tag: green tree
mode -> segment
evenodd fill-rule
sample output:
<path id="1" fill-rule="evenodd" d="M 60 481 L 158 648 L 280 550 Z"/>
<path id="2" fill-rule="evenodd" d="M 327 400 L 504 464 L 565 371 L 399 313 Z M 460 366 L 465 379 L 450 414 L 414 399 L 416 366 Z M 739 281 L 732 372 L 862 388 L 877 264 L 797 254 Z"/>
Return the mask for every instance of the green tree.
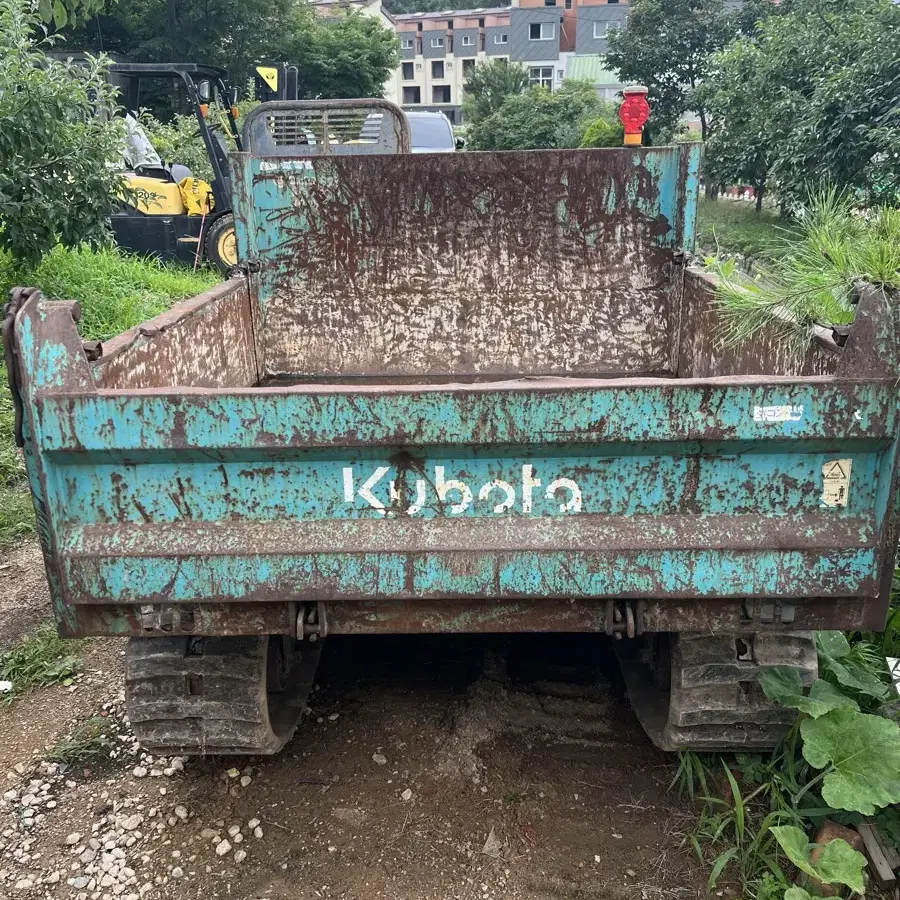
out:
<path id="1" fill-rule="evenodd" d="M 517 150 L 579 147 L 588 126 L 605 108 L 591 82 L 573 80 L 564 82 L 560 89 L 552 93 L 545 88 L 533 86 L 523 93 L 508 96 L 496 111 L 474 124 L 470 130 L 467 145 L 472 150 Z"/>
<path id="2" fill-rule="evenodd" d="M 704 151 L 703 172 L 705 180 L 718 184 L 744 184 L 755 189 L 757 213 L 761 211 L 778 134 L 777 124 L 772 117 L 772 104 L 764 101 L 768 90 L 767 73 L 761 64 L 759 47 L 750 39 L 738 38 L 713 60 L 713 73 L 702 88 L 708 113 L 713 124 L 712 132 Z"/>
<path id="3" fill-rule="evenodd" d="M 528 71 L 524 65 L 510 62 L 505 59 L 496 59 L 477 64 L 469 74 L 465 86 L 463 104 L 463 111 L 467 122 L 473 126 L 499 110 L 507 98 L 523 93 L 529 86 L 529 78 Z"/>
<path id="4" fill-rule="evenodd" d="M 38 12 L 43 22 L 58 29 L 63 28 L 68 24 L 87 19 L 101 11 L 105 4 L 106 0 L 38 0 Z"/>
<path id="5" fill-rule="evenodd" d="M 760 21 L 754 36 L 731 46 L 716 59 L 710 84 L 712 113 L 720 133 L 710 141 L 710 162 L 722 179 L 764 184 L 766 176 L 773 180 L 784 203 L 802 200 L 814 184 L 826 183 L 863 194 L 866 203 L 881 199 L 896 203 L 900 188 L 900 6 L 888 0 L 793 0 L 788 10 Z"/>
<path id="6" fill-rule="evenodd" d="M 711 54 L 723 48 L 734 35 L 737 27 L 733 17 L 726 12 L 723 0 L 633 0 L 627 28 L 610 34 L 607 65 L 618 70 L 623 81 L 640 83 L 649 89 L 648 100 L 652 111 L 648 129 L 657 141 L 671 136 L 681 116 L 688 111 L 697 112 L 703 138 L 707 137 L 709 117 L 700 88 L 709 71 L 708 65 Z"/>
<path id="7" fill-rule="evenodd" d="M 385 82 L 399 63 L 399 41 L 396 35 L 374 18 L 357 12 L 350 12 L 335 18 L 325 18 L 314 14 L 287 44 L 284 50 L 285 58 L 297 65 L 301 91 L 305 98 L 335 98 L 382 97 Z"/>
<path id="8" fill-rule="evenodd" d="M 10 251 L 16 259 L 34 263 L 58 242 L 70 247 L 84 242 L 97 243 L 105 237 L 107 219 L 123 186 L 121 178 L 112 173 L 121 163 L 124 141 L 124 122 L 115 118 L 115 93 L 106 80 L 104 60 L 90 60 L 86 66 L 67 64 L 47 56 L 47 41 L 36 36 L 41 34 L 39 14 L 28 0 L 0 0 L 0 205 L 0 247 Z"/>
<path id="9" fill-rule="evenodd" d="M 375 19 L 352 11 L 328 18 L 316 14 L 311 5 L 290 0 L 209 0 L 202 4 L 180 0 L 122 0 L 87 24 L 82 24 L 67 34 L 67 47 L 94 52 L 101 50 L 137 61 L 160 62 L 196 61 L 225 67 L 232 82 L 243 86 L 255 65 L 265 61 L 287 61 L 298 66 L 301 96 L 308 98 L 358 97 L 381 96 L 386 81 L 399 62 L 399 42 L 395 35 Z"/>
<path id="10" fill-rule="evenodd" d="M 418 12 L 436 12 L 456 10 L 465 10 L 479 8 L 491 8 L 508 6 L 508 0 L 387 0 L 384 5 L 387 10 L 394 14 L 404 14 Z"/>
<path id="11" fill-rule="evenodd" d="M 593 82 L 587 79 L 566 79 L 553 94 L 553 99 L 556 105 L 558 121 L 557 146 L 573 148 L 581 144 L 587 127 L 592 121 L 601 116 L 614 123 L 618 121 L 615 105 L 600 98 Z"/>

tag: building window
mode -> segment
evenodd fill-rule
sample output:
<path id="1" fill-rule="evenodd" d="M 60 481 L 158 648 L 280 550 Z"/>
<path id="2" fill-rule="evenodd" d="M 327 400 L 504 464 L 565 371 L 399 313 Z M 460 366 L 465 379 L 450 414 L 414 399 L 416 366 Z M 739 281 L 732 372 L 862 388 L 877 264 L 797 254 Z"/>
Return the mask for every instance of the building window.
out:
<path id="1" fill-rule="evenodd" d="M 411 87 L 403 87 L 403 104 L 421 104 L 421 90 L 419 86 Z"/>
<path id="2" fill-rule="evenodd" d="M 565 9 L 569 10 L 572 9 L 572 0 L 565 0 Z"/>
<path id="3" fill-rule="evenodd" d="M 617 30 L 619 26 L 615 23 L 607 21 L 595 21 L 593 25 L 593 35 L 595 39 L 600 39 L 607 38 L 611 31 Z"/>
<path id="4" fill-rule="evenodd" d="M 451 102 L 451 88 L 448 84 L 447 86 L 434 86 L 432 89 L 432 103 L 442 103 L 447 104 Z"/>
<path id="5" fill-rule="evenodd" d="M 410 37 L 405 37 L 401 39 L 401 49 L 405 50 L 409 50 L 413 49 L 414 43 L 414 39 Z"/>
<path id="6" fill-rule="evenodd" d="M 461 41 L 462 39 L 462 46 L 475 46 L 475 35 L 463 35 Z"/>
<path id="7" fill-rule="evenodd" d="M 555 35 L 555 25 L 551 23 L 532 23 L 529 27 L 529 39 L 533 41 L 544 40 L 552 40 Z"/>
<path id="8" fill-rule="evenodd" d="M 529 69 L 529 80 L 530 84 L 540 86 L 552 90 L 553 84 L 553 67 L 534 67 Z"/>
<path id="9" fill-rule="evenodd" d="M 469 73 L 473 70 L 476 64 L 476 59 L 462 59 L 462 70 L 464 79 L 468 78 Z"/>
<path id="10" fill-rule="evenodd" d="M 556 0 L 544 0 L 544 6 L 547 7 L 555 7 L 557 4 Z"/>
<path id="11" fill-rule="evenodd" d="M 563 69 L 559 69 L 558 71 L 557 69 L 557 80 L 562 81 L 564 80 L 565 74 L 564 70 Z"/>
<path id="12" fill-rule="evenodd" d="M 431 64 L 431 77 L 435 79 L 443 79 L 445 76 L 444 61 L 434 60 Z"/>
<path id="13" fill-rule="evenodd" d="M 499 45 L 504 45 L 508 43 L 508 34 L 506 33 L 494 34 L 494 44 Z"/>
<path id="14" fill-rule="evenodd" d="M 403 62 L 402 65 L 402 80 L 412 80 L 414 77 L 414 64 L 411 62 Z"/>
<path id="15" fill-rule="evenodd" d="M 444 48 L 444 37 L 431 37 L 430 44 L 431 48 Z"/>

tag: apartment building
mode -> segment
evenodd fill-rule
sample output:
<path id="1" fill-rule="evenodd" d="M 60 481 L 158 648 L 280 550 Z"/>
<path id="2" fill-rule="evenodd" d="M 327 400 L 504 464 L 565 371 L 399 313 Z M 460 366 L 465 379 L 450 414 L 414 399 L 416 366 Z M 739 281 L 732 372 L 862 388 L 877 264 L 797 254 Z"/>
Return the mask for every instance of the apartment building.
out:
<path id="1" fill-rule="evenodd" d="M 604 94 L 615 93 L 619 87 L 615 78 L 602 64 L 610 29 L 625 27 L 628 5 L 617 0 L 514 0 L 513 6 L 399 15 L 394 17 L 401 44 L 401 63 L 386 91 L 386 96 L 397 100 L 405 109 L 440 110 L 454 123 L 460 122 L 464 86 L 469 72 L 481 61 L 500 58 L 523 63 L 528 69 L 532 83 L 556 90 L 566 77 L 599 77 L 598 88 Z"/>

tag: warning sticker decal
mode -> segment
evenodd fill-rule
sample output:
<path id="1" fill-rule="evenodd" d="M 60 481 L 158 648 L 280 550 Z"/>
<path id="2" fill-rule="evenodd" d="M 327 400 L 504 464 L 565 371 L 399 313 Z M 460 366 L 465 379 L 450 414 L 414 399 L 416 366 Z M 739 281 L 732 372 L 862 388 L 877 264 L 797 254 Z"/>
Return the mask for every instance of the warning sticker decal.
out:
<path id="1" fill-rule="evenodd" d="M 846 507 L 848 503 L 849 487 L 852 463 L 852 459 L 836 459 L 827 461 L 822 465 L 823 481 L 823 490 L 821 500 L 822 505 L 828 507 Z"/>

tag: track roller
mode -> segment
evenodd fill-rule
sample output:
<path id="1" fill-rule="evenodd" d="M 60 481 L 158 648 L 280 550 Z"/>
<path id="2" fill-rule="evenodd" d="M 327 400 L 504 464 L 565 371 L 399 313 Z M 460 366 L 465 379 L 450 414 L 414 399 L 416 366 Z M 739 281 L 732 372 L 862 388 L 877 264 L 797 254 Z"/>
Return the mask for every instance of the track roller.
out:
<path id="1" fill-rule="evenodd" d="M 303 643 L 302 653 L 294 639 L 275 635 L 258 637 L 171 637 L 130 639 L 126 654 L 126 708 L 134 733 L 144 748 L 157 754 L 275 754 L 293 735 L 306 704 L 323 643 Z"/>
<path id="2" fill-rule="evenodd" d="M 773 704 L 766 698 L 757 680 L 760 669 L 772 666 L 796 667 L 804 684 L 810 684 L 817 676 L 817 653 L 812 633 L 766 633 L 738 635 L 662 634 L 648 635 L 644 641 L 620 641 L 616 646 L 630 702 L 646 732 L 662 750 L 731 751 L 766 749 L 776 746 L 796 718 L 796 713 Z"/>

